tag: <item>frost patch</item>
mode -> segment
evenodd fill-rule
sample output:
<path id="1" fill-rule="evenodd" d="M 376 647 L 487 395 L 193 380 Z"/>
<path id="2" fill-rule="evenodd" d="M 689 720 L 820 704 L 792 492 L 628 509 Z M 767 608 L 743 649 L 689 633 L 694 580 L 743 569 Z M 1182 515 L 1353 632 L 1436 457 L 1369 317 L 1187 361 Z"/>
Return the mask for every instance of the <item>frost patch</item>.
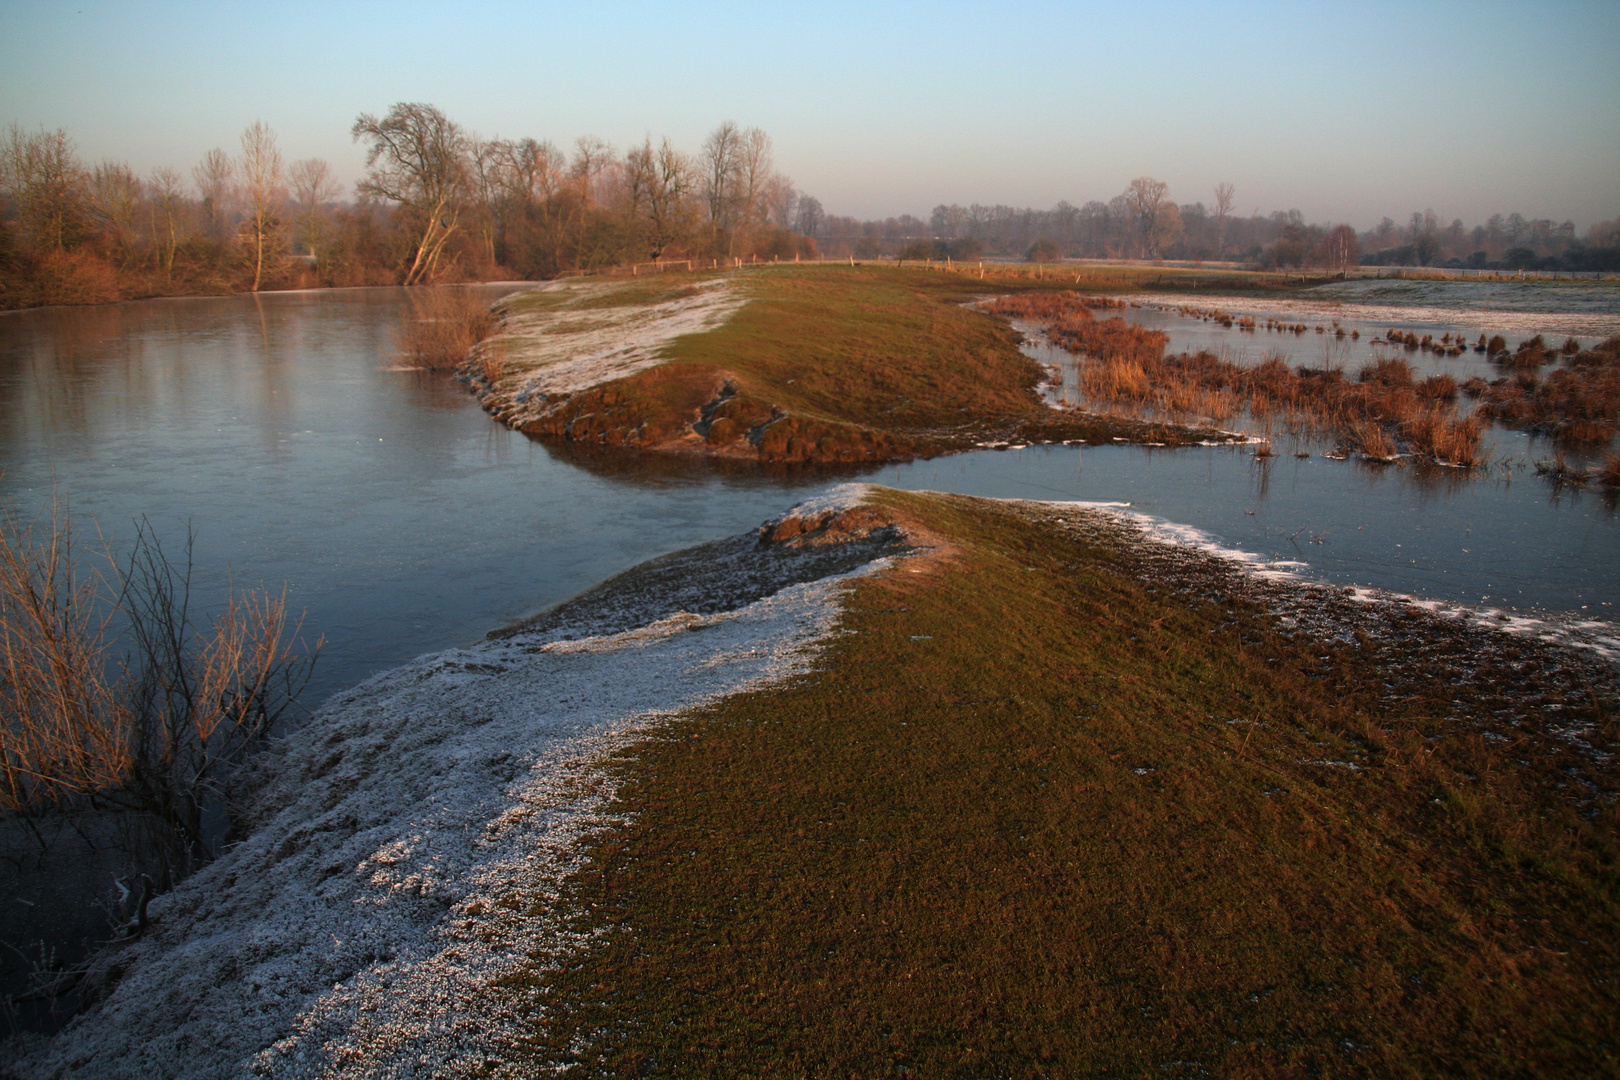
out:
<path id="1" fill-rule="evenodd" d="M 708 331 L 720 326 L 747 302 L 733 281 L 717 280 L 698 284 L 683 295 L 656 304 L 597 308 L 582 312 L 566 305 L 559 310 L 519 314 L 506 308 L 499 332 L 478 345 L 471 368 L 478 371 L 486 357 L 500 374 L 482 393 L 484 407 L 509 426 L 517 428 L 546 415 L 576 393 L 635 374 L 664 362 L 666 346 L 680 336 Z M 556 282 L 539 287 L 545 291 L 565 291 L 582 301 L 623 289 L 623 284 L 592 282 Z"/>
<path id="2" fill-rule="evenodd" d="M 554 631 L 524 633 L 420 658 L 328 700 L 311 722 L 270 751 L 260 765 L 262 782 L 246 812 L 248 837 L 170 894 L 152 901 L 152 929 L 112 959 L 126 971 L 108 998 L 9 1069 L 21 1077 L 478 1076 L 533 1035 L 531 1002 L 502 977 L 561 963 L 584 943 L 569 931 L 559 905 L 566 876 L 580 865 L 580 839 L 604 824 L 614 785 L 600 763 L 671 713 L 805 672 L 833 628 L 844 580 L 890 563 L 882 558 L 846 574 L 794 585 L 733 611 L 706 617 L 680 612 L 627 631 L 563 642 Z"/>

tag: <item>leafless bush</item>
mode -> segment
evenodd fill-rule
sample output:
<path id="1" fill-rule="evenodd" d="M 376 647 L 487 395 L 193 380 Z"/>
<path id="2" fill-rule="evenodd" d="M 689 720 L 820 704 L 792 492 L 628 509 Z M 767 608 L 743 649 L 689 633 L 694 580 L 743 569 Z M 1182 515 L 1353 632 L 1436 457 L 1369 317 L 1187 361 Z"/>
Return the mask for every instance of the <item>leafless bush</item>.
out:
<path id="1" fill-rule="evenodd" d="M 297 622 L 289 622 L 284 595 L 231 589 L 220 614 L 199 626 L 190 604 L 191 538 L 178 562 L 169 558 L 147 523 L 140 522 L 128 554 L 120 560 L 109 548 L 84 553 L 76 546 L 69 514 L 55 507 L 48 517 L 27 524 L 11 509 L 0 516 L 0 810 L 17 816 L 83 806 L 132 812 L 148 822 L 157 849 L 140 854 L 156 859 L 169 882 L 212 854 L 203 821 L 206 807 L 220 804 L 230 769 L 294 704 L 308 678 L 320 643 L 304 649 Z"/>
<path id="2" fill-rule="evenodd" d="M 495 328 L 495 317 L 487 305 L 468 292 L 448 288 L 432 287 L 412 292 L 412 316 L 400 335 L 403 358 L 412 364 L 433 369 L 454 370 L 467 361 L 475 346 Z"/>

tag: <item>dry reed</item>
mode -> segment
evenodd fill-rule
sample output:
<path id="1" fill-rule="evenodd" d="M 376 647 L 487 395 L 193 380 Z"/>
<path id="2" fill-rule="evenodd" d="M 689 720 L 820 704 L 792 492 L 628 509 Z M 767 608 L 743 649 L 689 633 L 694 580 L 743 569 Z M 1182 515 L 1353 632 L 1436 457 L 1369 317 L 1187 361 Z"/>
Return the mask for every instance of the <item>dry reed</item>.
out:
<path id="1" fill-rule="evenodd" d="M 1121 303 L 1067 292 L 1001 297 L 988 306 L 993 313 L 1041 322 L 1053 343 L 1086 358 L 1080 372 L 1081 390 L 1093 404 L 1157 411 L 1171 418 L 1223 422 L 1246 408 L 1256 420 L 1277 421 L 1296 433 L 1345 434 L 1369 456 L 1387 460 L 1397 455 L 1403 442 L 1415 453 L 1452 465 L 1482 465 L 1481 440 L 1489 420 L 1533 426 L 1569 445 L 1602 446 L 1620 428 L 1620 336 L 1583 351 L 1572 338 L 1554 350 L 1539 336 L 1525 340 L 1510 354 L 1500 335 L 1469 345 L 1461 334 L 1424 335 L 1390 329 L 1388 342 L 1453 356 L 1470 347 L 1488 352 L 1511 373 L 1490 383 L 1475 376 L 1460 385 L 1453 375 L 1441 373 L 1417 381 L 1410 363 L 1400 356 L 1375 356 L 1349 381 L 1338 368 L 1290 368 L 1284 356 L 1274 353 L 1248 368 L 1204 352 L 1165 356 L 1166 335 L 1115 318 L 1097 319 L 1091 310 L 1120 307 Z M 1183 314 L 1237 327 L 1243 321 L 1219 309 L 1184 308 Z M 1453 406 L 1460 391 L 1480 402 L 1475 412 L 1461 416 Z M 1270 320 L 1266 328 L 1300 334 L 1308 327 Z M 1563 361 L 1543 380 L 1539 369 Z"/>
<path id="2" fill-rule="evenodd" d="M 1620 487 L 1620 452 L 1615 452 L 1607 455 L 1603 463 L 1595 472 L 1595 480 L 1604 486 L 1613 488 Z"/>
<path id="3" fill-rule="evenodd" d="M 108 549 L 87 553 L 77 547 L 69 513 L 54 507 L 48 516 L 30 524 L 8 509 L 0 519 L 0 809 L 19 816 L 93 803 L 136 813 L 155 823 L 164 839 L 156 853 L 168 881 L 209 855 L 204 808 L 222 798 L 225 775 L 292 705 L 320 647 L 304 651 L 282 595 L 231 590 L 218 617 L 197 627 L 189 611 L 190 541 L 183 561 L 171 562 L 146 524 L 140 523 L 130 551 L 121 561 Z"/>
<path id="4" fill-rule="evenodd" d="M 446 287 L 431 287 L 411 294 L 412 311 L 410 319 L 401 332 L 401 352 L 404 360 L 412 365 L 441 370 L 454 370 L 467 361 L 475 348 L 495 327 L 496 319 L 487 304 L 468 292 Z"/>

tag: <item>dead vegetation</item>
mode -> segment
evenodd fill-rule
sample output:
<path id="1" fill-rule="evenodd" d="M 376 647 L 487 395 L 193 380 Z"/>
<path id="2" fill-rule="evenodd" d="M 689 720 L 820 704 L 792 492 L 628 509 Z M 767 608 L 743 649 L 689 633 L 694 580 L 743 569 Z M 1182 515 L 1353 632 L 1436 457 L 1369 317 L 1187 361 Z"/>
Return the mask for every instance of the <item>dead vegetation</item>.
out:
<path id="1" fill-rule="evenodd" d="M 1585 351 L 1572 338 L 1556 350 L 1549 349 L 1539 335 L 1524 342 L 1511 354 L 1504 345 L 1492 354 L 1492 360 L 1509 374 L 1491 381 L 1476 377 L 1462 384 L 1461 390 L 1477 400 L 1483 414 L 1509 425 L 1527 428 L 1553 437 L 1562 447 L 1599 449 L 1612 439 L 1620 422 L 1620 336 L 1611 337 Z M 1543 379 L 1539 371 L 1547 365 L 1557 365 Z"/>
<path id="2" fill-rule="evenodd" d="M 1080 373 L 1082 391 L 1090 401 L 1154 414 L 1179 422 L 1200 419 L 1222 424 L 1245 410 L 1256 422 L 1306 435 L 1335 435 L 1349 440 L 1371 460 L 1395 460 L 1404 444 L 1408 451 L 1444 464 L 1470 467 L 1482 464 L 1483 419 L 1473 414 L 1460 415 L 1453 406 L 1458 388 L 1454 379 L 1444 374 L 1415 382 L 1410 363 L 1399 357 L 1378 358 L 1361 369 L 1352 381 L 1341 368 L 1290 367 L 1284 355 L 1274 352 L 1255 366 L 1242 366 L 1205 351 L 1166 356 L 1167 335 L 1112 317 L 1099 321 L 1091 310 L 1118 304 L 1072 293 L 998 298 L 988 306 L 996 314 L 1045 323 L 1047 336 L 1057 345 L 1085 357 Z"/>
<path id="3" fill-rule="evenodd" d="M 400 350 L 402 361 L 411 365 L 437 370 L 456 370 L 469 360 L 475 347 L 494 330 L 496 320 L 488 304 L 474 294 L 454 287 L 430 287 L 410 292 L 411 315 L 401 333 Z"/>
<path id="4" fill-rule="evenodd" d="M 109 548 L 81 550 L 65 509 L 28 523 L 8 509 L 0 519 L 0 813 L 21 818 L 80 810 L 111 810 L 141 817 L 155 837 L 150 850 L 130 853 L 151 866 L 165 887 L 210 856 L 220 837 L 210 835 L 206 815 L 223 805 L 227 773 L 295 703 L 320 645 L 306 650 L 282 594 L 231 589 L 217 615 L 199 626 L 190 597 L 190 539 L 180 560 L 172 561 L 149 526 L 140 522 L 129 550 L 121 559 Z"/>

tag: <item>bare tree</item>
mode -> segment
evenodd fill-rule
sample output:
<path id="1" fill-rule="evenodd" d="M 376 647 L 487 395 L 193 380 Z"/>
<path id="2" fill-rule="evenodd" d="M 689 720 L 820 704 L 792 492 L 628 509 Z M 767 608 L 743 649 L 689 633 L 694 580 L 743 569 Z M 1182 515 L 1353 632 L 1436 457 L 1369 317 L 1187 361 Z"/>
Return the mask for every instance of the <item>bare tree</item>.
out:
<path id="1" fill-rule="evenodd" d="M 632 213 L 642 221 L 650 254 L 655 260 L 686 233 L 687 203 L 692 188 L 690 161 L 675 149 L 667 137 L 655 151 L 649 137 L 641 148 L 634 149 L 626 155 L 626 167 Z"/>
<path id="2" fill-rule="evenodd" d="M 595 188 L 601 175 L 612 163 L 615 155 L 611 147 L 606 141 L 594 136 L 581 136 L 576 140 L 574 156 L 570 168 L 571 175 L 579 186 L 579 190 L 584 207 L 588 209 L 595 203 Z"/>
<path id="3" fill-rule="evenodd" d="M 773 177 L 772 145 L 769 136 L 761 129 L 754 127 L 743 132 L 738 144 L 735 201 L 736 205 L 735 228 L 741 239 L 745 250 L 752 247 L 752 236 L 768 211 L 767 197 Z"/>
<path id="4" fill-rule="evenodd" d="M 57 251 L 75 244 L 85 229 L 86 178 L 71 141 L 61 129 L 28 134 L 13 123 L 0 150 L 0 186 L 16 205 L 23 235 L 37 251 Z"/>
<path id="5" fill-rule="evenodd" d="M 815 238 L 825 221 L 825 214 L 819 199 L 801 193 L 796 204 L 795 230 L 804 236 Z"/>
<path id="6" fill-rule="evenodd" d="M 137 220 L 144 194 L 142 182 L 125 163 L 106 161 L 96 166 L 89 178 L 90 205 L 96 220 L 120 262 L 128 263 L 134 255 L 137 244 Z"/>
<path id="7" fill-rule="evenodd" d="M 318 157 L 296 161 L 288 170 L 293 202 L 296 209 L 297 237 L 306 247 L 311 258 L 318 264 L 326 226 L 326 205 L 338 195 L 341 189 L 328 163 Z"/>
<path id="8" fill-rule="evenodd" d="M 467 140 L 459 127 L 432 106 L 420 103 L 397 103 L 383 119 L 362 113 L 351 130 L 354 140 L 366 140 L 368 176 L 357 186 L 361 194 L 397 203 L 412 221 L 419 238 L 403 283 L 413 285 L 432 278 L 445 245 L 456 229 L 467 188 Z"/>
<path id="9" fill-rule="evenodd" d="M 741 137 L 736 124 L 727 120 L 714 130 L 705 141 L 699 157 L 701 172 L 702 195 L 708 211 L 709 223 L 718 248 L 722 237 L 729 238 L 735 206 L 736 182 Z"/>
<path id="10" fill-rule="evenodd" d="M 1180 231 L 1181 224 L 1178 208 L 1167 198 L 1168 184 L 1145 176 L 1133 179 L 1124 194 L 1127 206 L 1140 237 L 1142 254 L 1149 258 L 1157 257 L 1167 240 Z"/>
<path id="11" fill-rule="evenodd" d="M 482 256 L 491 267 L 497 264 L 497 241 L 503 214 L 503 204 L 512 188 L 506 176 L 514 163 L 514 148 L 510 143 L 497 139 L 488 141 L 472 136 L 467 143 L 468 181 Z"/>
<path id="12" fill-rule="evenodd" d="M 273 268 L 281 254 L 281 226 L 279 213 L 286 196 L 283 161 L 274 132 L 261 121 L 255 121 L 241 136 L 242 154 L 240 165 L 247 212 L 243 224 L 244 237 L 254 268 L 251 290 L 258 291 L 267 268 Z"/>
<path id="13" fill-rule="evenodd" d="M 1323 240 L 1320 249 L 1322 263 L 1329 267 L 1344 270 L 1358 263 L 1360 255 L 1360 249 L 1356 231 L 1352 226 L 1341 224 L 1330 231 Z"/>
<path id="14" fill-rule="evenodd" d="M 161 167 L 154 170 L 148 181 L 149 205 L 153 221 L 152 229 L 154 244 L 161 253 L 160 263 L 166 273 L 172 273 L 174 260 L 179 241 L 180 224 L 185 210 L 185 198 L 180 174 L 172 168 Z"/>
<path id="15" fill-rule="evenodd" d="M 1217 242 L 1217 258 L 1223 258 L 1225 252 L 1227 224 L 1234 203 L 1235 189 L 1231 182 L 1221 181 L 1215 187 L 1215 211 Z"/>
<path id="16" fill-rule="evenodd" d="M 798 196 L 797 190 L 788 178 L 779 174 L 773 174 L 767 182 L 764 197 L 767 218 L 770 224 L 780 229 L 791 229 L 793 223 Z"/>
<path id="17" fill-rule="evenodd" d="M 205 234 L 216 242 L 224 243 L 229 235 L 231 221 L 234 216 L 235 190 L 235 164 L 222 149 L 214 148 L 207 152 L 199 164 L 193 168 L 192 175 L 201 199 L 202 227 Z"/>

